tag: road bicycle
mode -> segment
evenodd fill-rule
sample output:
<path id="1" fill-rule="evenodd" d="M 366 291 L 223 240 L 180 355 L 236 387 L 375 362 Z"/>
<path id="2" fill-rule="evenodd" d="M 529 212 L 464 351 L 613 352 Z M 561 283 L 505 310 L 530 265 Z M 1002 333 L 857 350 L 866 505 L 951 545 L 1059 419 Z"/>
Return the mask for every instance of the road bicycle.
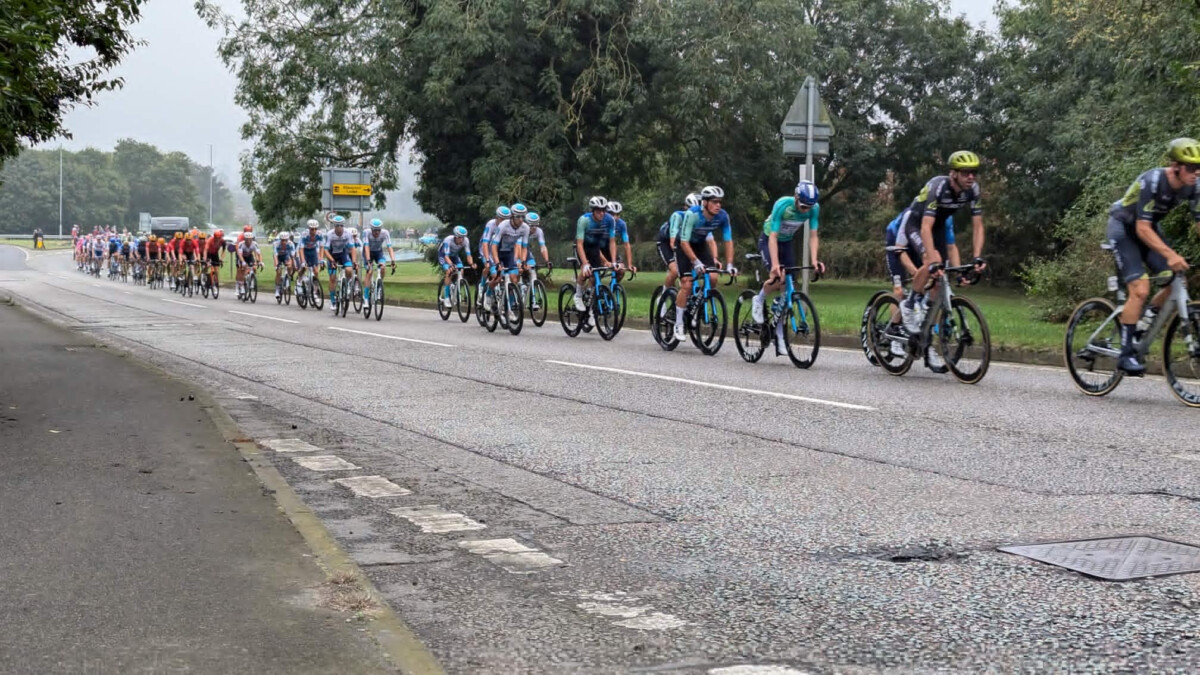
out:
<path id="1" fill-rule="evenodd" d="M 463 265 L 459 262 L 451 273 L 451 280 L 448 286 L 444 278 L 439 282 L 437 307 L 439 315 L 443 321 L 449 320 L 452 310 L 456 310 L 461 322 L 468 322 L 471 312 L 471 295 L 470 286 L 465 279 Z M 445 305 L 448 298 L 449 306 Z"/>
<path id="2" fill-rule="evenodd" d="M 500 281 L 492 291 L 498 293 L 496 298 L 498 319 L 499 324 L 514 336 L 520 334 L 524 321 L 524 305 L 519 282 L 520 270 L 519 266 L 502 270 Z"/>
<path id="3" fill-rule="evenodd" d="M 520 276 L 520 289 L 524 304 L 534 325 L 540 327 L 544 325 L 548 310 L 548 303 L 547 282 L 549 282 L 553 266 L 548 262 L 544 274 L 532 264 L 528 265 L 525 272 Z"/>
<path id="4" fill-rule="evenodd" d="M 238 299 L 244 302 L 256 303 L 258 293 L 257 278 L 257 271 L 262 267 L 261 263 L 257 263 L 247 265 L 247 270 L 243 280 L 243 286 L 242 291 L 238 294 Z"/>
<path id="5" fill-rule="evenodd" d="M 281 304 L 290 305 L 293 294 L 294 280 L 295 271 L 290 269 L 285 268 L 280 277 L 280 286 L 279 293 L 276 297 L 277 304 Z"/>
<path id="6" fill-rule="evenodd" d="M 301 268 L 297 277 L 296 286 L 296 300 L 299 307 L 303 309 L 310 305 L 317 310 L 323 309 L 324 297 L 318 274 L 324 267 L 323 260 L 315 270 L 307 265 Z"/>
<path id="7" fill-rule="evenodd" d="M 969 299 L 953 294 L 949 277 L 951 273 L 973 282 L 978 277 L 973 264 L 950 266 L 939 263 L 929 266 L 932 272 L 943 272 L 930 279 L 926 289 L 927 299 L 931 295 L 929 291 L 936 287 L 937 297 L 925 311 L 921 329 L 916 335 L 887 330 L 895 313 L 900 311 L 900 300 L 890 293 L 878 295 L 869 311 L 871 323 L 868 336 L 876 361 L 889 374 L 900 376 L 908 372 L 917 356 L 922 355 L 926 365 L 936 372 L 949 371 L 959 382 L 976 385 L 987 373 L 991 356 L 990 334 L 986 321 L 977 306 Z"/>
<path id="8" fill-rule="evenodd" d="M 177 278 L 175 290 L 182 296 L 190 296 L 194 295 L 197 286 L 192 261 L 186 261 L 181 268 L 181 275 Z"/>
<path id="9" fill-rule="evenodd" d="M 381 320 L 384 304 L 383 263 L 368 263 L 367 282 L 363 290 L 364 302 L 362 311 L 365 319 L 369 319 L 373 313 L 376 320 Z M 394 275 L 395 271 L 395 265 L 393 261 L 390 265 L 390 273 Z"/>
<path id="10" fill-rule="evenodd" d="M 210 297 L 215 300 L 219 297 L 220 286 L 218 277 L 212 266 L 207 263 L 207 260 L 200 263 L 201 269 L 201 292 L 204 297 Z"/>
<path id="11" fill-rule="evenodd" d="M 592 283 L 584 289 L 582 298 L 585 310 L 579 311 L 575 304 L 575 284 L 569 282 L 562 285 L 559 290 L 558 305 L 560 321 L 565 333 L 570 337 L 577 337 L 581 331 L 590 330 L 593 325 L 601 338 L 607 341 L 613 339 L 619 329 L 619 307 L 611 285 L 604 280 L 613 275 L 613 267 L 592 267 L 590 271 Z M 573 277 L 578 279 L 579 259 L 575 257 L 568 257 L 567 262 L 573 269 Z"/>
<path id="12" fill-rule="evenodd" d="M 339 315 L 346 317 L 351 305 L 354 304 L 354 312 L 357 313 L 361 311 L 363 300 L 361 292 L 361 285 L 357 273 L 357 266 L 348 264 L 345 268 L 339 271 L 336 289 L 331 300 Z M 335 290 L 334 285 L 331 281 L 331 291 Z M 350 270 L 352 274 L 345 274 Z"/>
<path id="13" fill-rule="evenodd" d="M 764 307 L 764 321 L 761 325 L 754 321 L 752 307 L 757 291 L 747 290 L 740 294 L 735 305 L 734 320 L 734 337 L 740 356 L 749 363 L 754 363 L 761 359 L 768 346 L 779 339 L 778 327 L 782 326 L 784 348 L 792 364 L 799 368 L 807 369 L 815 363 L 820 346 L 820 331 L 819 320 L 816 310 L 807 294 L 795 288 L 793 275 L 804 270 L 816 270 L 811 266 L 790 266 L 784 268 L 784 286 L 768 307 Z M 746 254 L 745 259 L 750 262 L 762 261 L 762 254 Z M 759 270 L 755 268 L 755 280 L 759 282 Z M 820 278 L 814 274 L 813 282 Z"/>
<path id="14" fill-rule="evenodd" d="M 705 267 L 702 273 L 692 277 L 692 291 L 684 310 L 683 318 L 686 331 L 693 344 L 705 355 L 715 355 L 723 344 L 728 329 L 728 319 L 726 306 L 722 293 L 712 285 L 711 275 L 726 275 L 730 279 L 723 285 L 731 286 L 737 277 L 718 267 Z M 657 295 L 657 304 L 651 306 L 651 334 L 664 351 L 673 351 L 680 342 L 673 336 L 676 317 L 675 307 L 678 289 L 668 288 Z"/>
<path id="15" fill-rule="evenodd" d="M 1188 407 L 1200 407 L 1200 302 L 1191 301 L 1187 291 L 1185 275 L 1169 272 L 1151 277 L 1152 288 L 1170 287 L 1170 293 L 1162 308 L 1150 319 L 1146 313 L 1134 336 L 1134 352 L 1141 360 L 1146 358 L 1159 334 L 1163 332 L 1162 371 L 1174 395 Z M 1075 384 L 1083 393 L 1092 396 L 1103 396 L 1114 390 L 1126 374 L 1115 366 L 1121 351 L 1120 317 L 1128 295 L 1118 276 L 1108 277 L 1108 289 L 1116 294 L 1117 304 L 1105 297 L 1096 297 L 1085 300 L 1075 309 L 1067 325 L 1064 346 L 1066 365 Z M 1112 243 L 1104 243 L 1102 249 L 1113 251 Z"/>

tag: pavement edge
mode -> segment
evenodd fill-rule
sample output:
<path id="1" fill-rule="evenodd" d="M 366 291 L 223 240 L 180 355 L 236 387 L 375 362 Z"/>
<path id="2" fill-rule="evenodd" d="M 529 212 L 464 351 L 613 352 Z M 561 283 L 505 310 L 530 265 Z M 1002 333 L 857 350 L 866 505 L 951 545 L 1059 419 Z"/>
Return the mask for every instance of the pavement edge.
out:
<path id="1" fill-rule="evenodd" d="M 244 436 L 237 424 L 224 408 L 204 389 L 195 387 L 197 399 L 225 441 L 233 446 L 252 469 L 260 483 L 271 492 L 278 506 L 302 537 L 329 579 L 339 572 L 353 574 L 357 588 L 368 595 L 377 606 L 365 626 L 390 662 L 406 675 L 444 675 L 445 671 L 425 645 L 394 611 L 359 567 L 329 533 L 319 519 L 303 502 L 283 477 L 265 457 L 255 441 Z M 44 322 L 64 328 L 70 319 L 13 292 L 0 293 L 0 302 L 17 308 Z M 133 363 L 157 375 L 194 387 L 171 373 L 140 359 L 131 359 Z"/>

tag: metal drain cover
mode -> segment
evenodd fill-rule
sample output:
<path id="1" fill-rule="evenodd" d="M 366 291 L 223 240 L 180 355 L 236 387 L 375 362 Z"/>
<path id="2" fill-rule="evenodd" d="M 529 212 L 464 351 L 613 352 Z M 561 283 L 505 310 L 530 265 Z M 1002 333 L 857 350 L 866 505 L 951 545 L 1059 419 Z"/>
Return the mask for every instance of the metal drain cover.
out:
<path id="1" fill-rule="evenodd" d="M 998 550 L 1018 555 L 1076 571 L 1089 576 L 1107 580 L 1127 580 L 1200 571 L 1200 547 L 1148 536 L 1129 536 L 1123 537 L 1094 539 L 999 547 Z"/>

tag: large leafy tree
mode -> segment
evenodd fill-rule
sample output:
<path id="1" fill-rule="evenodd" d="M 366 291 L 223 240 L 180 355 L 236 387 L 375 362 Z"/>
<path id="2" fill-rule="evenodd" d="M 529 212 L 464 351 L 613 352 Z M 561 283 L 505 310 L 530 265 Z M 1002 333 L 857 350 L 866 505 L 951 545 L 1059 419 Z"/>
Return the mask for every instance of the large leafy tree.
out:
<path id="1" fill-rule="evenodd" d="M 120 86 L 120 78 L 107 78 L 107 73 L 137 42 L 126 29 L 138 18 L 143 0 L 5 0 L 0 16 L 0 165 L 20 152 L 22 144 L 35 144 L 63 134 L 62 117 L 73 104 L 90 104 L 95 93 Z"/>

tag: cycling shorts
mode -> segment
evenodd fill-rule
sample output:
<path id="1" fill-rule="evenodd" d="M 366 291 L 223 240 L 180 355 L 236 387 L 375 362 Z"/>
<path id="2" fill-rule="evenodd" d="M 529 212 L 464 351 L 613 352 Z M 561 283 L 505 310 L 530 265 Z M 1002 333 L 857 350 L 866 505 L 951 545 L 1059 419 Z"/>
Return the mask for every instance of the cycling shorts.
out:
<path id="1" fill-rule="evenodd" d="M 777 248 L 781 266 L 786 267 L 795 267 L 795 249 L 791 240 L 787 241 L 777 240 Z M 763 263 L 769 271 L 773 265 L 769 247 L 769 236 L 764 234 L 759 236 L 758 245 L 758 250 L 762 257 Z"/>
<path id="2" fill-rule="evenodd" d="M 585 244 L 584 251 L 587 264 L 594 268 L 597 267 L 603 267 L 604 263 L 601 252 L 602 250 L 600 246 L 589 246 Z"/>
<path id="3" fill-rule="evenodd" d="M 886 253 L 886 262 L 888 274 L 894 287 L 902 287 L 909 279 L 909 275 L 901 260 L 901 252 L 889 250 Z M 919 268 L 922 264 L 923 256 L 910 241 L 904 251 L 914 266 Z M 885 246 L 890 247 L 896 246 L 897 233 L 888 231 L 885 238 Z"/>
<path id="4" fill-rule="evenodd" d="M 675 262 L 674 253 L 668 240 L 657 241 L 656 249 L 664 265 L 668 267 Z"/>
<path id="5" fill-rule="evenodd" d="M 319 263 L 318 249 L 314 247 L 311 249 L 302 249 L 304 262 L 307 267 L 316 267 Z"/>
<path id="6" fill-rule="evenodd" d="M 675 249 L 675 258 L 680 275 L 689 277 L 694 276 L 691 262 L 681 247 Z M 705 267 L 712 267 L 716 265 L 706 242 L 693 247 L 693 252 L 697 254 L 697 258 L 703 263 Z"/>
<path id="7" fill-rule="evenodd" d="M 255 258 L 253 253 L 243 253 L 238 258 L 239 262 L 239 266 L 252 266 L 256 264 Z"/>
<path id="8" fill-rule="evenodd" d="M 512 269 L 518 266 L 514 249 L 510 249 L 508 250 L 502 250 L 498 251 L 499 255 L 499 264 L 502 270 L 507 270 Z"/>
<path id="9" fill-rule="evenodd" d="M 367 249 L 368 257 L 367 259 L 369 263 L 384 263 L 386 259 L 383 249 L 378 250 L 378 251 Z"/>
<path id="10" fill-rule="evenodd" d="M 183 252 L 183 257 L 186 261 L 191 262 L 195 261 L 197 258 L 195 252 Z"/>
<path id="11" fill-rule="evenodd" d="M 452 254 L 450 255 L 445 255 L 441 257 L 441 265 L 443 270 L 448 270 L 453 262 L 455 268 L 461 269 L 464 267 L 459 254 Z"/>
<path id="12" fill-rule="evenodd" d="M 208 252 L 206 257 L 209 265 L 217 267 L 221 266 L 221 258 L 219 253 Z"/>
<path id="13" fill-rule="evenodd" d="M 350 267 L 353 263 L 349 251 L 343 251 L 338 253 L 330 252 L 330 254 L 334 261 L 336 267 Z M 331 274 L 333 271 L 331 267 Z"/>
<path id="14" fill-rule="evenodd" d="M 1169 270 L 1165 257 L 1148 247 L 1134 231 L 1119 220 L 1110 217 L 1106 229 L 1106 235 L 1112 244 L 1119 275 L 1124 283 L 1147 277 L 1151 274 L 1158 274 Z M 1163 240 L 1166 245 L 1171 246 L 1156 223 L 1153 227 L 1156 234 Z"/>

